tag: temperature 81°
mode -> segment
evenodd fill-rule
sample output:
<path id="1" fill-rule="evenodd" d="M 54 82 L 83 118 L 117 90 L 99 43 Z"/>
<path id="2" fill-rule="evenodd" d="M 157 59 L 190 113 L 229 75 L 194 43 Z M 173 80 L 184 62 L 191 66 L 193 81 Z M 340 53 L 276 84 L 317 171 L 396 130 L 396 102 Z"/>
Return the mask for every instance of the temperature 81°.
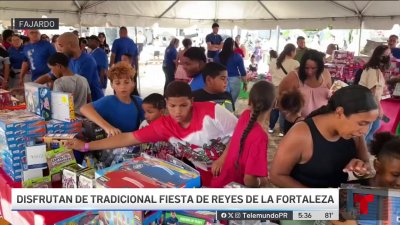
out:
<path id="1" fill-rule="evenodd" d="M 332 218 L 333 214 L 333 212 L 328 212 L 326 213 L 325 214 L 325 218 L 327 219 Z"/>

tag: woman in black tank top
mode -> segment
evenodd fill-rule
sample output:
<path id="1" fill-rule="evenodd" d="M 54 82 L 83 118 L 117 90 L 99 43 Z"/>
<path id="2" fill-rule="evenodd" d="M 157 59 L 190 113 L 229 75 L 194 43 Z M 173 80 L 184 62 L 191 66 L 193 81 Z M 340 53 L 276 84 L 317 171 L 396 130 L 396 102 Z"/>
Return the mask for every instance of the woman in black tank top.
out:
<path id="1" fill-rule="evenodd" d="M 287 135 L 283 139 L 273 160 L 270 175 L 271 182 L 280 187 L 309 187 L 314 188 L 339 187 L 341 183 L 347 182 L 348 176 L 348 172 L 353 172 L 357 177 L 369 175 L 369 156 L 363 136 L 368 130 L 369 124 L 378 118 L 378 107 L 371 92 L 366 88 L 358 86 L 349 86 L 336 91 L 326 106 L 324 106 L 310 114 L 304 122 L 297 123 Z"/>

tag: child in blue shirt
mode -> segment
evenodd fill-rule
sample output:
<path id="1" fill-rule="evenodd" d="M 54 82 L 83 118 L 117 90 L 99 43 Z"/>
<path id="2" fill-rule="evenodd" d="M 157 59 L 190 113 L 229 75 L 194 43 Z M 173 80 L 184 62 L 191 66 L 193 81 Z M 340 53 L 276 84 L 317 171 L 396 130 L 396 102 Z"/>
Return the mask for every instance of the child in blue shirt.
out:
<path id="1" fill-rule="evenodd" d="M 112 88 L 114 89 L 115 95 L 107 96 L 100 99 L 90 104 L 84 105 L 80 110 L 83 115 L 105 130 L 109 136 L 113 136 L 123 132 L 131 132 L 137 130 L 144 117 L 144 113 L 141 107 L 142 101 L 139 97 L 131 95 L 136 85 L 133 78 L 135 71 L 127 62 L 121 62 L 114 65 L 108 72 L 108 77 L 110 80 Z"/>

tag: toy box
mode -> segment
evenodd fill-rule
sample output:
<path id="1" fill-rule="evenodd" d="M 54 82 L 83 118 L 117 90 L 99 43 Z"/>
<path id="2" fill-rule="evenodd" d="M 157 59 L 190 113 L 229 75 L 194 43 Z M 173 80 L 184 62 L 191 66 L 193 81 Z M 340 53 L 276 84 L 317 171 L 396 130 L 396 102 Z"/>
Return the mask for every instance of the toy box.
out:
<path id="1" fill-rule="evenodd" d="M 180 225 L 181 224 L 194 225 L 212 225 L 216 223 L 216 212 L 206 211 L 176 211 L 170 212 L 172 211 L 168 211 L 166 212 L 165 213 L 165 223 L 168 224 L 172 223 L 174 221 L 178 221 Z"/>
<path id="2" fill-rule="evenodd" d="M 100 140 L 106 138 L 107 136 L 106 132 L 103 129 L 93 122 L 88 120 L 84 120 L 83 123 L 83 132 L 85 137 L 90 141 Z"/>
<path id="3" fill-rule="evenodd" d="M 66 143 L 68 140 L 72 140 L 76 135 L 77 134 L 48 134 L 43 137 L 43 141 L 46 145 L 48 147 L 46 148 L 51 150 L 61 148 L 59 147 L 64 147 Z"/>
<path id="4" fill-rule="evenodd" d="M 57 149 L 46 152 L 46 154 L 47 162 L 50 173 L 52 180 L 53 181 L 57 181 L 61 180 L 61 172 L 63 168 L 67 166 L 72 164 L 76 164 L 76 161 L 73 153 L 72 150 L 62 147 Z"/>
<path id="5" fill-rule="evenodd" d="M 73 97 L 71 93 L 57 92 L 53 92 L 51 93 L 52 103 L 51 101 L 52 107 L 52 118 L 58 120 L 66 122 L 70 122 L 74 120 L 75 120 L 75 116 L 74 107 Z"/>
<path id="6" fill-rule="evenodd" d="M 46 151 L 46 145 L 42 144 L 41 145 L 29 146 L 27 146 L 25 150 L 26 158 L 26 169 L 37 169 L 41 168 L 43 169 L 47 168 Z"/>
<path id="7" fill-rule="evenodd" d="M 107 173 L 103 176 L 97 179 L 96 180 L 96 188 L 159 188 L 166 187 L 165 185 L 154 180 L 135 171 L 125 170 L 118 170 L 112 171 Z"/>
<path id="8" fill-rule="evenodd" d="M 110 172 L 115 171 L 123 170 L 134 171 L 150 178 L 160 183 L 164 187 L 185 188 L 200 187 L 200 176 L 198 172 L 187 165 L 181 161 L 171 156 L 168 157 L 169 162 L 143 154 L 141 156 L 120 164 L 115 165 L 105 169 L 96 171 L 96 178 L 103 176 Z"/>
<path id="9" fill-rule="evenodd" d="M 91 225 L 108 224 L 104 222 L 104 220 L 99 217 L 99 212 L 97 211 L 86 211 L 82 213 L 72 217 L 56 223 L 53 225 Z"/>
<path id="10" fill-rule="evenodd" d="M 99 221 L 106 221 L 108 225 L 141 225 L 142 223 L 142 212 L 140 211 L 99 211 Z"/>
<path id="11" fill-rule="evenodd" d="M 73 164 L 63 168 L 62 173 L 62 187 L 65 188 L 77 188 L 78 186 L 78 178 L 83 171 L 87 169 L 80 166 L 77 164 Z"/>
<path id="12" fill-rule="evenodd" d="M 25 188 L 51 188 L 52 186 L 51 181 L 51 177 L 49 176 L 43 176 L 45 177 L 40 177 L 27 180 L 26 180 L 22 182 L 22 187 Z"/>
<path id="13" fill-rule="evenodd" d="M 28 169 L 30 170 L 26 170 L 22 171 L 22 175 L 23 181 L 27 181 L 33 179 L 40 178 L 44 176 L 44 170 L 42 169 Z"/>
<path id="14" fill-rule="evenodd" d="M 92 168 L 91 168 L 84 171 L 79 174 L 78 184 L 78 188 L 94 188 L 95 186 L 95 170 Z"/>
<path id="15" fill-rule="evenodd" d="M 45 130 L 45 121 L 39 116 L 27 111 L 21 110 L 17 111 L 11 111 L 5 112 L 0 114 L 0 129 L 1 129 L 5 132 L 13 131 L 30 130 L 34 130 L 40 128 L 44 128 Z M 8 134 L 16 134 L 12 132 Z"/>
<path id="16" fill-rule="evenodd" d="M 42 117 L 46 120 L 50 120 L 51 118 L 51 92 L 49 88 L 43 85 L 31 82 L 27 82 L 29 83 L 25 83 L 25 98 L 27 110 L 36 114 Z"/>
<path id="17" fill-rule="evenodd" d="M 48 135 L 49 134 L 64 134 L 77 133 L 81 133 L 82 131 L 82 122 L 79 120 L 74 121 L 70 122 L 67 122 L 55 120 L 50 120 L 46 125 Z"/>

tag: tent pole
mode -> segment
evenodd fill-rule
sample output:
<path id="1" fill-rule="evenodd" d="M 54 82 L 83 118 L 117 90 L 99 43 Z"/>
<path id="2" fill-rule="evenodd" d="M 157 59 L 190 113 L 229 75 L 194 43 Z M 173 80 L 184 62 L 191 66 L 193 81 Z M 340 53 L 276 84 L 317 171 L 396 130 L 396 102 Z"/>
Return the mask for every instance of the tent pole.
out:
<path id="1" fill-rule="evenodd" d="M 139 74 L 140 72 L 139 68 L 137 68 L 136 67 L 137 71 L 137 88 L 140 95 L 141 91 L 140 78 Z M 135 26 L 135 43 L 138 44 L 137 37 L 138 37 L 137 32 L 138 34 L 137 30 L 137 26 Z M 138 56 L 137 63 L 138 67 L 140 66 L 139 65 L 140 53 Z"/>
<path id="2" fill-rule="evenodd" d="M 359 32 L 358 49 L 358 50 L 357 54 L 360 55 L 361 49 L 361 41 L 363 26 L 363 21 L 364 23 L 363 18 L 364 17 L 360 17 L 360 21 Z"/>
<path id="3" fill-rule="evenodd" d="M 276 51 L 277 51 L 279 55 L 279 53 L 278 50 L 279 52 L 279 47 L 280 33 L 280 28 L 278 24 L 276 27 L 277 36 Z"/>

